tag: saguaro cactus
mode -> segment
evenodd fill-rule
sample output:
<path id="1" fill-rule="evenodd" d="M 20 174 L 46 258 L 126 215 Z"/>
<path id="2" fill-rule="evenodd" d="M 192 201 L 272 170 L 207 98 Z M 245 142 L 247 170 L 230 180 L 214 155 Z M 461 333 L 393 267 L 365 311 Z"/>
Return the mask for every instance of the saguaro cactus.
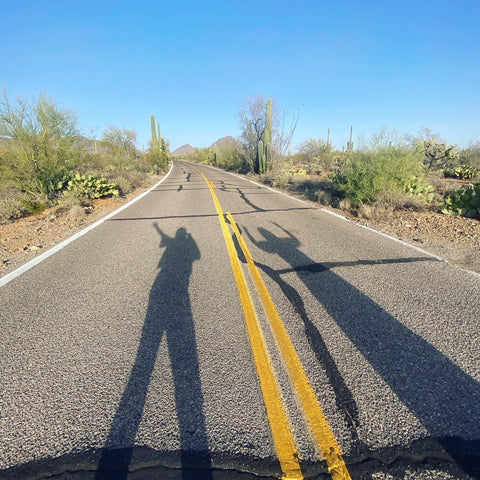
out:
<path id="1" fill-rule="evenodd" d="M 160 128 L 160 122 L 155 123 L 155 116 L 151 114 L 151 130 L 152 138 L 151 143 L 152 149 L 160 151 L 162 150 L 162 140 Z"/>
<path id="2" fill-rule="evenodd" d="M 155 119 L 154 115 L 151 115 L 151 122 L 152 146 L 154 149 L 158 144 L 158 139 L 156 131 L 155 120 Z"/>
<path id="3" fill-rule="evenodd" d="M 273 103 L 272 99 L 269 99 L 266 106 L 265 129 L 263 135 L 263 140 L 260 140 L 258 144 L 259 173 L 262 174 L 271 168 L 272 156 L 272 115 Z"/>
<path id="4" fill-rule="evenodd" d="M 258 153 L 259 169 L 259 173 L 262 174 L 265 172 L 265 154 L 264 143 L 261 139 L 258 143 Z"/>
<path id="5" fill-rule="evenodd" d="M 168 144 L 166 140 L 161 136 L 160 123 L 155 121 L 155 116 L 151 114 L 151 139 L 149 151 L 149 157 L 152 164 L 158 166 L 162 168 L 167 164 L 169 156 L 168 148 Z"/>
<path id="6" fill-rule="evenodd" d="M 272 99 L 269 99 L 267 103 L 266 112 L 265 130 L 264 133 L 264 144 L 266 145 L 272 142 L 272 111 L 273 103 Z"/>

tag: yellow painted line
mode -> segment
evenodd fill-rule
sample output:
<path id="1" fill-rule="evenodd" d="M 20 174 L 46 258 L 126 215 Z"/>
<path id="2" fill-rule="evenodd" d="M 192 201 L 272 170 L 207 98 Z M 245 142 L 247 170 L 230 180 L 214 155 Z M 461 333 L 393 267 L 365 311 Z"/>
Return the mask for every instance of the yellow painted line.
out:
<path id="1" fill-rule="evenodd" d="M 293 436 L 283 406 L 279 390 L 267 353 L 266 345 L 260 330 L 259 323 L 246 282 L 224 214 L 215 192 L 213 185 L 200 170 L 196 169 L 205 180 L 210 190 L 219 218 L 222 231 L 226 244 L 239 295 L 243 310 L 257 372 L 259 379 L 274 443 L 282 471 L 284 480 L 303 480 Z"/>
<path id="2" fill-rule="evenodd" d="M 275 335 L 290 376 L 307 419 L 320 450 L 327 463 L 330 474 L 334 480 L 352 480 L 344 461 L 342 452 L 312 388 L 294 347 L 273 302 L 246 244 L 231 213 L 227 212 L 227 216 L 236 235 L 243 252 L 256 287 Z"/>

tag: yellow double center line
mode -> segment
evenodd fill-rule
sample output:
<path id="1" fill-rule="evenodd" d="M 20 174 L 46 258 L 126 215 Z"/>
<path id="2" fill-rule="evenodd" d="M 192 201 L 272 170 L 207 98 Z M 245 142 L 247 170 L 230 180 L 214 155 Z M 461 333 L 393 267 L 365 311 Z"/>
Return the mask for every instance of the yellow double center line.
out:
<path id="1" fill-rule="evenodd" d="M 253 304 L 225 216 L 214 190 L 215 186 L 201 171 L 197 169 L 208 185 L 216 208 L 228 252 L 245 318 L 254 359 L 261 387 L 271 431 L 284 479 L 303 479 L 293 436 L 283 406 L 279 389 L 268 357 L 267 350 Z M 292 382 L 306 418 L 321 452 L 326 461 L 330 474 L 334 480 L 351 480 L 350 476 L 343 458 L 341 450 L 323 412 L 294 347 L 244 240 L 232 215 L 227 211 L 227 217 L 241 247 L 254 283 L 275 336 Z"/>

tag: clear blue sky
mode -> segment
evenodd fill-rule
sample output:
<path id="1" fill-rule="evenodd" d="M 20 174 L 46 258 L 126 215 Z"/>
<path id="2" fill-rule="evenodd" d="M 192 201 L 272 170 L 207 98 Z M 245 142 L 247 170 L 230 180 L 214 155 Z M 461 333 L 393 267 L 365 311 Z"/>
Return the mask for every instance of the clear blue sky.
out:
<path id="1" fill-rule="evenodd" d="M 138 147 L 146 146 L 150 137 L 150 115 L 154 114 L 173 149 L 187 143 L 201 148 L 226 135 L 238 136 L 240 132 L 236 115 L 243 98 L 257 93 L 274 99 L 287 110 L 287 125 L 300 108 L 301 114 L 293 141 L 293 147 L 308 138 L 326 138 L 329 127 L 333 144 L 340 148 L 348 139 L 352 124 L 355 137 L 368 135 L 384 127 L 413 135 L 425 126 L 448 141 L 462 146 L 480 138 L 480 0 L 294 0 L 182 1 L 1 0 L 0 5 L 0 88 L 6 89 L 10 100 L 20 97 L 31 101 L 41 92 L 63 107 L 76 112 L 83 134 L 99 137 L 109 125 L 134 129 L 138 134 Z"/>

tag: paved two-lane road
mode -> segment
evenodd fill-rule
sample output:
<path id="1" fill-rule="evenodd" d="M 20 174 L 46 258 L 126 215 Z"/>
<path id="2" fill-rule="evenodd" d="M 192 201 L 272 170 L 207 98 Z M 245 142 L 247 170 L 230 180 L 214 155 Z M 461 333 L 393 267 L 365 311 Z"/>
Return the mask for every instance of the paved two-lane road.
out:
<path id="1" fill-rule="evenodd" d="M 274 376 L 303 477 L 337 475 L 319 445 L 285 359 L 245 257 L 251 255 L 324 416 L 352 478 L 480 478 L 480 277 L 456 268 L 433 257 L 284 195 L 215 169 L 177 162 L 166 179 L 143 198 L 0 288 L 0 478 L 142 478 L 240 478 L 238 471 L 277 479 L 286 473 L 275 428 L 280 419 L 269 416 L 264 382 L 259 378 L 251 333 L 247 327 L 245 301 L 239 296 L 238 275 L 243 275 L 260 325 L 261 337 Z M 241 270 L 235 276 L 231 267 L 236 260 Z"/>

